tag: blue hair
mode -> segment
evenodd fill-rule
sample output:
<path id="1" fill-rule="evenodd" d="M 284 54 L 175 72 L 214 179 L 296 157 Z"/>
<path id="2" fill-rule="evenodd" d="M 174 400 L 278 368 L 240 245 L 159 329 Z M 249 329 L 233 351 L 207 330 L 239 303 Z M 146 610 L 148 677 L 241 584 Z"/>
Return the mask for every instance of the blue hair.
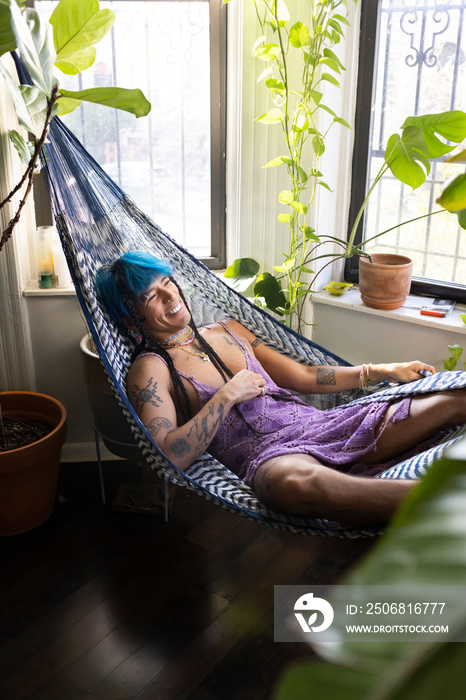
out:
<path id="1" fill-rule="evenodd" d="M 132 318 L 133 314 L 127 300 L 133 300 L 145 292 L 150 285 L 156 278 L 173 274 L 172 266 L 149 253 L 141 251 L 133 251 L 126 253 L 112 262 L 102 266 L 96 273 L 95 288 L 98 300 L 103 305 L 114 322 L 120 327 L 124 327 L 124 320 Z"/>

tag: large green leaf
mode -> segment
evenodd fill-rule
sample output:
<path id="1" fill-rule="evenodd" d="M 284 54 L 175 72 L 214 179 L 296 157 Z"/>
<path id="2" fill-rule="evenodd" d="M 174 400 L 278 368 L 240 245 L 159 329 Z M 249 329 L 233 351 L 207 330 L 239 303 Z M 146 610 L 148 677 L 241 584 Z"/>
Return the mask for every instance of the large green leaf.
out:
<path id="1" fill-rule="evenodd" d="M 53 62 L 48 54 L 50 48 L 46 36 L 46 31 L 42 28 L 38 19 L 32 21 L 31 26 L 17 4 L 15 0 L 10 0 L 11 26 L 15 37 L 18 50 L 25 66 L 33 82 L 46 94 L 50 94 L 53 81 L 53 77 L 51 74 L 51 66 Z"/>
<path id="2" fill-rule="evenodd" d="M 289 38 L 290 44 L 296 48 L 300 48 L 307 45 L 309 38 L 309 32 L 308 27 L 301 22 L 296 22 L 291 28 L 289 34 Z"/>
<path id="3" fill-rule="evenodd" d="M 61 0 L 50 17 L 50 22 L 53 27 L 53 37 L 57 55 L 56 66 L 65 73 L 74 75 L 91 66 L 95 59 L 95 50 L 92 46 L 101 40 L 108 32 L 113 24 L 115 17 L 113 10 L 100 10 L 98 0 Z"/>
<path id="4" fill-rule="evenodd" d="M 259 263 L 255 260 L 250 258 L 242 258 L 234 260 L 226 269 L 224 275 L 230 285 L 237 291 L 243 294 L 256 280 L 260 267 Z"/>
<path id="5" fill-rule="evenodd" d="M 356 669 L 339 667 L 336 674 L 334 668 L 317 662 L 313 664 L 298 664 L 287 672 L 277 686 L 271 700 L 312 700 L 318 698 L 322 700 L 362 700 L 374 684 L 374 674 Z"/>
<path id="6" fill-rule="evenodd" d="M 60 117 L 72 112 L 80 106 L 82 100 L 65 97 L 60 97 L 57 101 L 58 109 L 57 113 L 59 117 Z"/>
<path id="7" fill-rule="evenodd" d="M 20 85 L 19 87 L 25 104 L 34 128 L 32 132 L 36 137 L 40 136 L 44 128 L 47 110 L 47 95 L 36 86 L 32 86 Z"/>
<path id="8" fill-rule="evenodd" d="M 440 196 L 436 201 L 445 209 L 450 212 L 456 212 L 466 208 L 466 174 L 462 173 L 446 184 L 444 189 Z"/>
<path id="9" fill-rule="evenodd" d="M 60 94 L 69 98 L 95 103 L 130 112 L 138 118 L 147 115 L 150 111 L 151 105 L 140 89 L 128 89 L 116 87 L 101 87 L 79 91 L 69 91 L 64 89 L 60 89 Z"/>
<path id="10" fill-rule="evenodd" d="M 31 152 L 28 143 L 22 135 L 15 130 L 9 130 L 9 136 L 10 140 L 13 144 L 23 164 L 27 166 L 31 158 Z"/>
<path id="11" fill-rule="evenodd" d="M 272 274 L 266 272 L 260 275 L 254 287 L 254 295 L 265 299 L 267 308 L 272 311 L 280 315 L 284 315 L 282 309 L 285 309 L 287 305 L 287 300 L 280 283 Z"/>
<path id="12" fill-rule="evenodd" d="M 47 88 L 46 93 L 50 95 L 54 85 L 58 82 L 53 73 L 53 71 L 56 55 L 53 44 L 52 34 L 48 23 L 42 22 L 39 15 L 35 10 L 27 8 L 25 11 L 26 20 L 30 30 L 32 39 L 34 44 Z"/>
<path id="13" fill-rule="evenodd" d="M 10 22 L 10 13 L 9 0 L 0 0 L 0 56 L 15 50 L 16 48 L 16 42 Z"/>
<path id="14" fill-rule="evenodd" d="M 415 189 L 423 184 L 430 170 L 430 164 L 428 158 L 429 151 L 424 139 L 422 131 L 418 128 L 409 125 L 403 132 L 402 138 L 397 134 L 393 134 L 388 141 L 385 154 L 385 160 L 387 164 L 396 178 Z"/>
<path id="15" fill-rule="evenodd" d="M 342 583 L 346 585 L 389 586 L 409 587 L 413 592 L 420 591 L 425 584 L 434 584 L 439 587 L 450 585 L 466 587 L 466 438 L 463 438 L 445 457 L 434 465 L 407 498 L 392 521 L 389 531 L 370 554 Z M 448 678 L 448 699 L 464 700 L 464 644 L 450 643 L 456 638 L 463 638 L 466 628 L 466 594 L 455 601 L 455 620 L 449 635 L 438 636 L 437 640 L 421 643 L 336 641 L 333 645 L 314 645 L 326 659 L 345 665 L 350 664 L 360 691 L 358 695 L 350 693 L 344 697 L 362 700 L 419 700 L 436 700 L 445 693 L 445 679 Z M 319 686 L 315 689 L 308 686 L 306 700 L 317 700 L 334 697 L 333 691 L 341 674 L 342 679 L 348 678 L 348 669 L 318 664 Z M 285 676 L 280 687 L 281 694 L 274 699 L 301 700 L 303 696 L 291 686 L 292 678 Z M 365 689 L 358 674 L 371 669 L 373 674 Z M 337 627 L 335 639 L 339 639 Z"/>
<path id="16" fill-rule="evenodd" d="M 259 263 L 255 260 L 250 258 L 240 258 L 233 261 L 226 269 L 224 275 L 227 278 L 231 278 L 252 277 L 256 276 L 259 271 L 260 267 Z"/>
<path id="17" fill-rule="evenodd" d="M 455 145 L 448 145 L 438 139 L 437 134 L 457 145 L 466 138 L 466 113 L 459 110 L 453 110 L 436 114 L 431 114 L 407 118 L 401 128 L 414 127 L 418 128 L 423 132 L 425 141 L 429 150 L 429 158 L 437 158 L 450 152 L 454 149 Z"/>
<path id="18" fill-rule="evenodd" d="M 16 114 L 20 125 L 25 127 L 29 132 L 34 133 L 35 126 L 25 104 L 21 91 L 18 85 L 2 62 L 0 60 L 0 71 L 4 76 L 8 86 L 8 90 L 14 102 Z"/>

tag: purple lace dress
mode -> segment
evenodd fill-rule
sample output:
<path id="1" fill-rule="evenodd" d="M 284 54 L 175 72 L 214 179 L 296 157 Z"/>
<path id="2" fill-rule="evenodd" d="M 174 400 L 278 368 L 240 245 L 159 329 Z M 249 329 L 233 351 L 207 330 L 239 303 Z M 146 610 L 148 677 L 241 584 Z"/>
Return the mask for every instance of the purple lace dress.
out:
<path id="1" fill-rule="evenodd" d="M 376 428 L 390 403 L 384 401 L 362 405 L 342 406 L 323 411 L 309 405 L 294 397 L 290 400 L 280 400 L 280 396 L 291 398 L 290 392 L 277 386 L 255 357 L 250 354 L 241 339 L 222 323 L 223 327 L 235 340 L 243 350 L 249 370 L 262 375 L 266 379 L 267 394 L 238 404 L 230 411 L 210 444 L 207 451 L 252 487 L 255 474 L 261 465 L 268 460 L 277 456 L 301 453 L 312 455 L 326 465 L 351 473 L 372 476 L 399 461 L 401 456 L 389 463 L 367 466 L 357 464 L 358 460 L 368 452 L 376 449 L 375 434 Z M 201 408 L 211 399 L 218 389 L 200 382 L 193 376 L 178 372 L 192 384 L 198 393 Z M 401 399 L 389 422 L 394 422 L 407 418 L 411 398 Z"/>

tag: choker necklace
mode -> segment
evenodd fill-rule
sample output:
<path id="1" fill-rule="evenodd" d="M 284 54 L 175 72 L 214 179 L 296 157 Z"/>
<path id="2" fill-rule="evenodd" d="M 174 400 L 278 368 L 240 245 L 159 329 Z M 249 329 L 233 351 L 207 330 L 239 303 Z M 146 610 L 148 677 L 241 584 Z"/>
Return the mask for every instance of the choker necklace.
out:
<path id="1" fill-rule="evenodd" d="M 204 351 L 196 352 L 195 350 L 191 350 L 184 346 L 190 345 L 196 337 L 194 331 L 190 326 L 186 326 L 183 330 L 167 338 L 161 342 L 162 347 L 169 349 L 177 348 L 187 353 L 201 358 L 205 362 L 211 362 L 210 357 Z"/>
<path id="2" fill-rule="evenodd" d="M 171 348 L 189 344 L 193 341 L 195 336 L 194 331 L 190 326 L 186 326 L 186 327 L 177 333 L 165 339 L 161 342 L 162 347 L 167 348 Z"/>

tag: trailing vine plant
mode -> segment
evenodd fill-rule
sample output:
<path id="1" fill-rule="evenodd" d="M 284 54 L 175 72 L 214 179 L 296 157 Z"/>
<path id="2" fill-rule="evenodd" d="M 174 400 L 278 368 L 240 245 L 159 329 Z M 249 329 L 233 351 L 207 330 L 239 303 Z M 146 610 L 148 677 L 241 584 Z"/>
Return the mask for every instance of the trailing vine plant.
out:
<path id="1" fill-rule="evenodd" d="M 272 272 L 261 272 L 259 263 L 251 258 L 239 258 L 226 269 L 225 278 L 240 292 L 253 295 L 255 302 L 282 317 L 283 322 L 301 332 L 304 325 L 304 307 L 306 300 L 315 290 L 316 279 L 323 270 L 337 259 L 368 254 L 362 249 L 368 241 L 355 245 L 355 235 L 371 194 L 387 171 L 403 183 L 415 189 L 424 183 L 429 172 L 431 159 L 442 158 L 466 137 L 466 113 L 456 110 L 435 114 L 408 117 L 401 127 L 401 134 L 395 133 L 388 139 L 382 166 L 370 186 L 353 224 L 348 238 L 315 231 L 310 224 L 312 209 L 319 187 L 330 189 L 321 170 L 321 162 L 330 130 L 337 124 L 350 129 L 349 124 L 324 103 L 324 85 L 329 84 L 340 88 L 340 76 L 345 69 L 334 50 L 344 36 L 344 27 L 349 25 L 347 0 L 317 0 L 310 2 L 308 23 L 297 21 L 290 25 L 290 14 L 283 0 L 249 0 L 254 3 L 260 34 L 253 47 L 253 55 L 265 65 L 258 80 L 265 85 L 272 107 L 255 120 L 267 126 L 280 125 L 283 134 L 285 153 L 270 160 L 263 168 L 286 167 L 290 187 L 278 193 L 278 202 L 286 208 L 278 216 L 278 221 L 288 226 L 289 246 L 280 264 L 275 266 Z M 460 225 L 466 229 L 466 174 L 445 189 L 438 201 L 442 208 L 457 214 Z M 391 228 L 371 236 L 371 240 L 390 232 Z M 449 160 L 465 160 L 466 152 Z M 423 216 L 398 224 L 393 228 L 413 222 Z M 232 0 L 223 0 L 224 5 Z"/>
<path id="2" fill-rule="evenodd" d="M 311 249 L 321 242 L 309 222 L 311 210 L 320 186 L 330 190 L 320 169 L 320 161 L 325 151 L 325 143 L 331 129 L 338 124 L 350 129 L 349 124 L 324 103 L 324 89 L 325 83 L 340 87 L 340 76 L 345 69 L 333 49 L 344 37 L 344 27 L 349 25 L 347 14 L 347 0 L 318 0 L 309 4 L 309 19 L 305 22 L 299 20 L 290 25 L 290 14 L 284 0 L 253 0 L 261 35 L 253 46 L 253 55 L 265 65 L 259 78 L 270 96 L 272 107 L 256 119 L 263 125 L 280 125 L 284 140 L 285 152 L 266 163 L 263 168 L 285 167 L 289 178 L 289 188 L 278 193 L 278 202 L 286 207 L 277 219 L 288 227 L 289 247 L 281 264 L 274 267 L 275 274 L 265 272 L 257 277 L 255 293 L 265 299 L 266 307 L 284 317 L 288 325 L 301 325 L 302 317 L 298 310 L 298 303 L 308 292 L 303 276 L 313 271 L 307 266 Z M 253 275 L 257 274 L 257 266 L 251 260 L 242 264 Z M 233 268 L 229 276 L 236 276 Z M 231 0 L 223 0 L 224 5 Z"/>

